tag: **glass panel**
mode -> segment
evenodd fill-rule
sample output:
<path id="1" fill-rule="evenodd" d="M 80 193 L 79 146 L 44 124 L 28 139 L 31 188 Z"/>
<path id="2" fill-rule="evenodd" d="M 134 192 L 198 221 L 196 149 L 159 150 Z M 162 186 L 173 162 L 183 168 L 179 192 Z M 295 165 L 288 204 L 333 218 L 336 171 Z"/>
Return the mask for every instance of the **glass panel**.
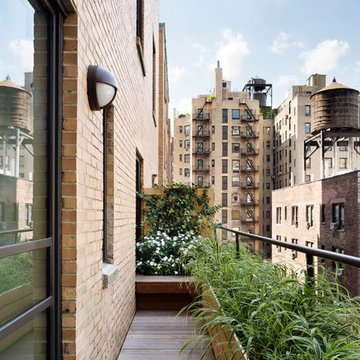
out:
<path id="1" fill-rule="evenodd" d="M 15 360 L 39 360 L 46 359 L 46 348 L 47 326 L 47 318 L 46 313 L 42 313 L 28 322 L 22 327 L 17 330 L 0 342 L 0 359 Z"/>
<path id="2" fill-rule="evenodd" d="M 47 297 L 46 277 L 47 265 L 46 256 L 47 252 L 45 248 L 31 252 L 24 253 L 0 259 L 0 326 L 41 300 Z"/>
<path id="3" fill-rule="evenodd" d="M 0 26 L 7 31 L 2 31 L 0 39 L 0 46 L 3 50 L 0 55 L 0 203 L 3 209 L 0 220 L 0 246 L 13 243 L 46 237 L 47 172 L 47 25 L 47 18 L 43 13 L 35 12 L 27 0 L 15 0 L 0 2 Z"/>

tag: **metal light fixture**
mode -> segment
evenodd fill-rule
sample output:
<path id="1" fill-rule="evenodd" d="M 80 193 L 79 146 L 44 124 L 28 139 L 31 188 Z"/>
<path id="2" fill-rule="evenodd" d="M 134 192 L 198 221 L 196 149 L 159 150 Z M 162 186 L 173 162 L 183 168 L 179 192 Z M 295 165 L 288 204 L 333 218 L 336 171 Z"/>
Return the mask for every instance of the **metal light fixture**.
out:
<path id="1" fill-rule="evenodd" d="M 88 69 L 87 79 L 88 99 L 91 110 L 95 111 L 103 108 L 110 104 L 114 99 L 116 95 L 117 89 L 117 84 L 115 79 L 113 75 L 107 70 L 100 66 L 90 65 Z"/>

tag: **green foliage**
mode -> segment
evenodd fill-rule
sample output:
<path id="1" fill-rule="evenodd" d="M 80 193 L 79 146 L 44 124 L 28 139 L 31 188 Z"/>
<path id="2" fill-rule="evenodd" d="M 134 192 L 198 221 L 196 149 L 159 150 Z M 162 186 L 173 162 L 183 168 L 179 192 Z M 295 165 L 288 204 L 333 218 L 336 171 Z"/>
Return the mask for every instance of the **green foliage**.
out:
<path id="1" fill-rule="evenodd" d="M 260 113 L 264 119 L 272 119 L 276 116 L 277 112 L 277 109 L 269 107 L 264 107 L 266 108 L 260 108 Z"/>
<path id="2" fill-rule="evenodd" d="M 24 253 L 15 256 L 11 256 L 0 260 L 0 294 L 14 288 L 31 282 L 32 280 L 33 265 L 32 264 L 32 253 Z"/>
<path id="3" fill-rule="evenodd" d="M 328 281 L 325 273 L 317 276 L 313 285 L 303 282 L 304 273 L 300 274 L 288 266 L 271 264 L 242 250 L 240 258 L 236 258 L 234 244 L 219 245 L 216 240 L 203 240 L 198 244 L 187 251 L 187 268 L 200 284 L 210 283 L 218 298 L 223 311 L 210 309 L 203 305 L 195 308 L 194 313 L 203 323 L 202 329 L 205 333 L 219 324 L 229 326 L 238 337 L 249 359 L 258 360 L 282 359 L 301 360 L 359 359 L 360 349 L 360 320 L 359 299 L 351 299 L 337 283 Z"/>
<path id="4" fill-rule="evenodd" d="M 209 206 L 209 197 L 206 189 L 203 189 L 201 195 L 196 192 L 197 187 L 190 187 L 183 184 L 174 183 L 164 186 L 156 186 L 156 188 L 160 188 L 164 190 L 164 194 L 162 197 L 158 196 L 138 194 L 144 200 L 147 207 L 145 225 L 149 225 L 149 231 L 146 235 L 156 235 L 158 231 L 163 232 L 172 237 L 181 234 L 185 234 L 191 232 L 195 235 L 212 224 L 213 216 L 218 208 Z"/>

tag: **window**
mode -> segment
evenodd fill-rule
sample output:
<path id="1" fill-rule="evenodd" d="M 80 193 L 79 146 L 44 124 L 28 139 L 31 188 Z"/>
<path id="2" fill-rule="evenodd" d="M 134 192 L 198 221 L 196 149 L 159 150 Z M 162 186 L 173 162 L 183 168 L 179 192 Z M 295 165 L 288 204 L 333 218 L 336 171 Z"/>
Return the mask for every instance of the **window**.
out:
<path id="1" fill-rule="evenodd" d="M 211 165 L 214 169 L 215 165 L 215 159 L 212 159 L 211 161 Z"/>
<path id="2" fill-rule="evenodd" d="M 240 126 L 232 126 L 232 136 L 240 136 Z"/>
<path id="3" fill-rule="evenodd" d="M 240 177 L 238 176 L 233 176 L 232 179 L 232 186 L 235 187 L 239 186 L 240 184 Z"/>
<path id="4" fill-rule="evenodd" d="M 227 190 L 228 188 L 228 177 L 226 176 L 222 176 L 222 190 Z"/>
<path id="5" fill-rule="evenodd" d="M 197 128 L 197 135 L 199 136 L 203 136 L 204 134 L 204 130 L 203 125 L 198 125 Z"/>
<path id="6" fill-rule="evenodd" d="M 344 203 L 334 203 L 336 204 L 332 204 L 332 221 L 335 225 L 336 223 L 336 229 L 344 229 L 344 214 L 345 216 L 344 209 Z"/>
<path id="7" fill-rule="evenodd" d="M 202 170 L 204 166 L 203 159 L 197 159 L 197 168 L 198 170 Z"/>
<path id="8" fill-rule="evenodd" d="M 279 252 L 281 252 L 281 248 L 283 248 L 279 245 L 276 245 L 277 252 L 281 253 Z M 276 240 L 281 241 L 281 236 L 280 235 L 276 235 Z"/>
<path id="9" fill-rule="evenodd" d="M 292 250 L 292 259 L 296 259 L 297 257 L 297 250 Z M 298 244 L 298 239 L 292 238 L 291 242 L 293 243 L 291 244 Z"/>
<path id="10" fill-rule="evenodd" d="M 267 140 L 266 143 L 266 148 L 269 149 L 270 149 L 271 142 L 269 141 L 271 140 Z"/>
<path id="11" fill-rule="evenodd" d="M 308 228 L 313 226 L 313 214 L 314 206 L 312 205 L 307 205 L 306 208 L 306 225 Z"/>
<path id="12" fill-rule="evenodd" d="M 347 151 L 347 146 L 345 145 L 346 146 L 341 145 L 340 147 L 339 145 L 339 151 Z"/>
<path id="13" fill-rule="evenodd" d="M 215 134 L 215 125 L 213 125 L 212 124 L 211 129 L 212 134 Z"/>
<path id="14" fill-rule="evenodd" d="M 276 207 L 276 222 L 277 224 L 281 224 L 281 207 Z"/>
<path id="15" fill-rule="evenodd" d="M 190 169 L 189 168 L 185 168 L 184 171 L 184 176 L 186 177 L 190 177 Z"/>
<path id="16" fill-rule="evenodd" d="M 270 212 L 268 209 L 265 214 L 265 217 L 269 219 L 270 217 Z"/>
<path id="17" fill-rule="evenodd" d="M 266 196 L 266 204 L 270 204 L 270 197 L 268 196 Z"/>
<path id="18" fill-rule="evenodd" d="M 185 128 L 185 136 L 189 136 L 190 134 L 190 125 L 186 125 Z"/>
<path id="19" fill-rule="evenodd" d="M 253 204 L 254 202 L 253 194 L 251 193 L 246 193 L 246 202 L 249 204 Z"/>
<path id="20" fill-rule="evenodd" d="M 239 201 L 239 194 L 237 193 L 233 193 L 232 196 L 232 203 L 238 203 Z"/>
<path id="21" fill-rule="evenodd" d="M 347 158 L 339 158 L 339 169 L 347 169 Z"/>
<path id="22" fill-rule="evenodd" d="M 331 169 L 332 167 L 332 158 L 325 158 L 327 157 L 324 158 L 325 162 L 325 168 L 327 169 Z"/>
<path id="23" fill-rule="evenodd" d="M 228 126 L 222 126 L 222 138 L 223 140 L 227 140 L 228 138 Z"/>
<path id="24" fill-rule="evenodd" d="M 325 210 L 326 210 L 325 204 L 322 204 L 321 207 L 321 221 L 323 224 L 326 220 L 326 214 Z"/>
<path id="25" fill-rule="evenodd" d="M 311 114 L 311 105 L 305 105 L 305 114 L 306 116 L 310 116 Z"/>
<path id="26" fill-rule="evenodd" d="M 190 163 L 190 154 L 185 154 L 184 157 L 184 162 L 186 163 Z"/>
<path id="27" fill-rule="evenodd" d="M 203 144 L 203 142 L 198 142 L 197 145 L 197 152 L 199 153 L 203 153 L 204 149 Z"/>
<path id="28" fill-rule="evenodd" d="M 222 173 L 228 173 L 228 160 L 224 159 L 222 161 Z"/>
<path id="29" fill-rule="evenodd" d="M 222 210 L 222 223 L 225 224 L 227 223 L 227 210 Z"/>
<path id="30" fill-rule="evenodd" d="M 232 220 L 240 220 L 240 210 L 232 210 L 231 214 Z"/>
<path id="31" fill-rule="evenodd" d="M 307 169 L 310 169 L 311 167 L 311 158 L 307 158 L 305 162 L 305 165 Z"/>
<path id="32" fill-rule="evenodd" d="M 181 140 L 179 140 L 179 147 L 182 147 L 183 145 L 183 141 Z"/>
<path id="33" fill-rule="evenodd" d="M 190 150 L 190 140 L 185 140 L 184 143 L 184 147 L 186 151 Z"/>
<path id="34" fill-rule="evenodd" d="M 228 109 L 222 109 L 222 123 L 228 123 Z"/>
<path id="35" fill-rule="evenodd" d="M 179 168 L 179 175 L 182 175 L 183 171 L 183 169 L 181 168 Z"/>
<path id="36" fill-rule="evenodd" d="M 198 176 L 197 179 L 197 185 L 199 186 L 203 186 L 203 177 L 202 176 Z"/>
<path id="37" fill-rule="evenodd" d="M 292 213 L 292 217 L 291 224 L 297 226 L 298 226 L 298 206 L 292 206 L 291 208 Z"/>
<path id="38" fill-rule="evenodd" d="M 235 172 L 239 172 L 240 170 L 240 161 L 238 160 L 232 160 L 232 171 Z"/>
<path id="39" fill-rule="evenodd" d="M 270 176 L 271 175 L 270 168 L 266 168 L 266 176 Z"/>
<path id="40" fill-rule="evenodd" d="M 240 110 L 238 109 L 232 109 L 232 119 L 240 119 Z"/>
<path id="41" fill-rule="evenodd" d="M 344 271 L 344 264 L 339 262 L 332 261 L 332 270 L 337 273 L 335 274 L 338 276 L 342 276 Z M 340 254 L 344 254 L 344 249 L 336 247 L 332 247 L 332 251 Z"/>
<path id="42" fill-rule="evenodd" d="M 223 206 L 227 207 L 228 203 L 228 198 L 227 193 L 222 193 L 222 206 Z"/>
<path id="43" fill-rule="evenodd" d="M 305 125 L 305 134 L 310 134 L 311 132 L 311 124 L 310 122 L 306 122 Z"/>
<path id="44" fill-rule="evenodd" d="M 182 159 L 182 154 L 179 154 L 179 160 L 181 163 Z"/>
<path id="45" fill-rule="evenodd" d="M 182 133 L 183 131 L 183 126 L 179 126 L 179 133 Z"/>
<path id="46" fill-rule="evenodd" d="M 222 145 L 222 156 L 228 156 L 228 144 L 227 142 L 223 142 Z"/>
<path id="47" fill-rule="evenodd" d="M 305 182 L 311 182 L 311 175 L 306 175 L 305 178 Z"/>
<path id="48" fill-rule="evenodd" d="M 310 247 L 312 248 L 314 244 L 314 242 L 308 241 L 306 241 L 305 244 L 305 246 Z"/>
<path id="49" fill-rule="evenodd" d="M 214 151 L 215 151 L 215 143 L 213 143 L 215 142 L 211 143 L 211 150 Z"/>
<path id="50" fill-rule="evenodd" d="M 214 185 L 215 183 L 215 176 L 211 176 L 211 184 Z"/>
<path id="51" fill-rule="evenodd" d="M 255 184 L 254 183 L 252 176 L 248 175 L 246 177 L 246 184 L 247 186 L 251 186 Z"/>
<path id="52" fill-rule="evenodd" d="M 266 162 L 270 162 L 271 160 L 270 155 L 266 155 Z"/>
<path id="53" fill-rule="evenodd" d="M 240 153 L 240 144 L 238 143 L 232 143 L 232 153 Z"/>
<path id="54" fill-rule="evenodd" d="M 287 218 L 287 206 L 285 206 L 284 209 L 284 219 L 286 222 Z"/>
<path id="55" fill-rule="evenodd" d="M 266 189 L 268 189 L 269 191 L 270 187 L 270 183 L 266 183 Z"/>

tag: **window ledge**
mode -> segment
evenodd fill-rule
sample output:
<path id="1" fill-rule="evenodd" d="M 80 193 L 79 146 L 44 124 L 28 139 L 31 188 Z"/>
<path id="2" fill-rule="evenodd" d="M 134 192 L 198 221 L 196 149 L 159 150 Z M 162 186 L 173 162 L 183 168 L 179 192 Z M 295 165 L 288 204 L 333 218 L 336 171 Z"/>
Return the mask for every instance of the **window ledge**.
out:
<path id="1" fill-rule="evenodd" d="M 119 270 L 118 267 L 112 264 L 107 263 L 103 263 L 102 271 L 103 285 L 103 289 L 106 289 L 111 287 L 115 281 L 118 275 Z"/>

